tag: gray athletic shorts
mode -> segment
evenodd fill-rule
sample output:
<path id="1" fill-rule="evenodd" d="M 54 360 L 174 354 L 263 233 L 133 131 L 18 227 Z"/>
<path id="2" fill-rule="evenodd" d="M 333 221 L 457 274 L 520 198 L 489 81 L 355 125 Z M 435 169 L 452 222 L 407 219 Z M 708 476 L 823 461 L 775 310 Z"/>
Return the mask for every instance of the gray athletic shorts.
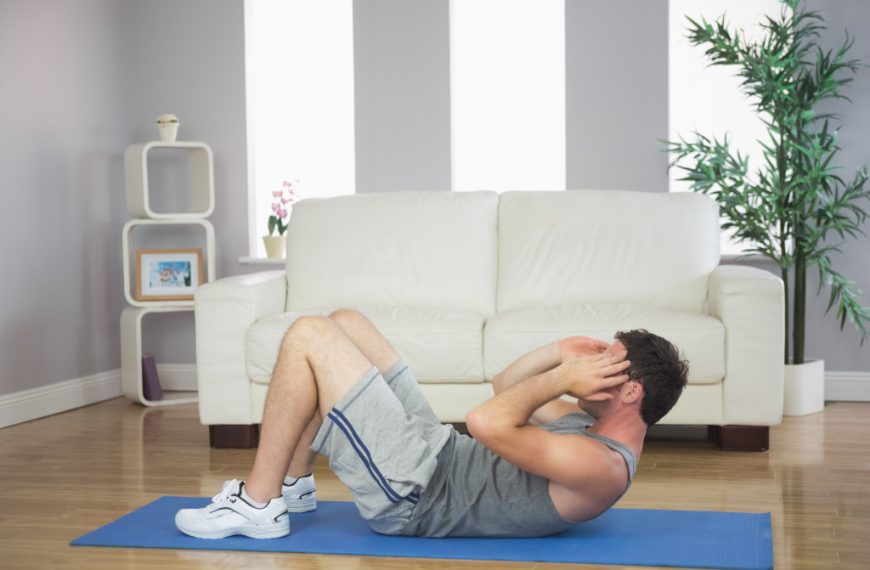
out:
<path id="1" fill-rule="evenodd" d="M 333 408 L 325 418 L 310 448 L 328 457 L 331 469 L 351 491 L 360 514 L 377 533 L 396 534 L 409 520 L 437 465 L 437 455 L 448 439 L 451 427 L 442 424 L 432 410 L 406 364 L 400 361 L 383 374 L 375 367 L 370 368 Z"/>

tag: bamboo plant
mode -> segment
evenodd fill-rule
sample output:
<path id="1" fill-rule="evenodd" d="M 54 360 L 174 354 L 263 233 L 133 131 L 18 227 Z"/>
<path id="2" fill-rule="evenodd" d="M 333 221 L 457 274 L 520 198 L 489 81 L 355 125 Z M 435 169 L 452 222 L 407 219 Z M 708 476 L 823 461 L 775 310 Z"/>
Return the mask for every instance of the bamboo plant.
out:
<path id="1" fill-rule="evenodd" d="M 780 15 L 765 18 L 760 39 L 750 42 L 739 32 L 728 28 L 724 15 L 712 22 L 702 18 L 700 22 L 687 17 L 688 38 L 694 46 L 704 46 L 711 65 L 733 66 L 741 80 L 741 89 L 748 97 L 767 130 L 762 146 L 762 162 L 751 171 L 747 156 L 732 148 L 727 135 L 717 138 L 694 133 L 694 139 L 667 142 L 675 166 L 682 170 L 693 191 L 713 196 L 719 205 L 723 229 L 730 230 L 746 252 L 764 255 L 779 266 L 785 286 L 785 363 L 804 364 L 807 284 L 807 270 L 815 266 L 819 274 L 819 293 L 825 285 L 830 294 L 826 313 L 836 306 L 841 331 L 848 319 L 860 332 L 862 346 L 867 334 L 870 308 L 860 304 L 861 290 L 833 267 L 831 256 L 848 239 L 864 234 L 862 226 L 868 216 L 861 204 L 869 198 L 866 167 L 857 171 L 848 183 L 839 175 L 833 161 L 839 149 L 835 124 L 841 117 L 822 108 L 823 101 L 846 98 L 840 91 L 863 65 L 848 55 L 854 41 L 846 31 L 844 43 L 836 50 L 824 50 L 820 45 L 820 32 L 826 29 L 821 14 L 805 9 L 800 0 L 784 0 Z"/>

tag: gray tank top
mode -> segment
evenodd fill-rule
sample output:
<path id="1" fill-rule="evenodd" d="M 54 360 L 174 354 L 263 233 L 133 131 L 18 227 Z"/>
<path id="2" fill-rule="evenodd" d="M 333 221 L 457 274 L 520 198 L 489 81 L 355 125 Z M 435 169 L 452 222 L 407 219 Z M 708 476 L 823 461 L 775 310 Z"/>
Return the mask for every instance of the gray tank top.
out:
<path id="1" fill-rule="evenodd" d="M 575 524 L 562 518 L 556 509 L 549 495 L 547 479 L 521 470 L 470 437 L 451 430 L 451 435 L 439 454 L 437 467 L 431 480 L 422 494 L 414 514 L 400 534 L 437 537 L 450 536 L 542 536 L 562 531 Z M 621 443 L 586 430 L 595 420 L 590 416 L 579 412 L 566 415 L 540 427 L 556 434 L 579 434 L 600 441 L 623 456 L 628 470 L 627 492 L 636 469 L 636 459 L 631 450 Z"/>

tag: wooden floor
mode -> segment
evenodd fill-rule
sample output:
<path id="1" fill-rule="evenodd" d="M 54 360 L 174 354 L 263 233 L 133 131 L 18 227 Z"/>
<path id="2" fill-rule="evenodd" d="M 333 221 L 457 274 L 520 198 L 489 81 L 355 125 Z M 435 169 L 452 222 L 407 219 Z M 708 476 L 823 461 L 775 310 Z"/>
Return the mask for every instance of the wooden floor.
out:
<path id="1" fill-rule="evenodd" d="M 208 447 L 207 430 L 198 423 L 194 404 L 164 409 L 146 409 L 120 398 L 59 415 L 0 430 L 0 568 L 211 568 L 215 567 L 335 569 L 404 568 L 472 569 L 503 568 L 562 568 L 557 564 L 516 564 L 314 555 L 70 547 L 67 542 L 162 495 L 214 495 L 226 479 L 245 477 L 253 459 L 254 450 L 213 450 Z M 673 432 L 666 427 L 647 443 L 633 487 L 618 505 L 623 507 L 772 512 L 776 568 L 870 568 L 870 403 L 834 403 L 817 415 L 787 419 L 771 432 L 771 452 L 764 453 L 720 452 L 705 440 L 701 430 Z M 320 499 L 347 500 L 351 496 L 323 462 L 317 463 L 318 495 Z"/>

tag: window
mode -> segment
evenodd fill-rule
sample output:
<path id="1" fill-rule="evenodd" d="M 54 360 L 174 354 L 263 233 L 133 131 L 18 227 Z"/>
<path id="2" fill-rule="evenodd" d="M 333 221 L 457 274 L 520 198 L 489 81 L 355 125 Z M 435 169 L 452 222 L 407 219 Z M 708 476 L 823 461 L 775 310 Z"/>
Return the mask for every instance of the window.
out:
<path id="1" fill-rule="evenodd" d="M 695 131 L 719 138 L 728 133 L 733 148 L 748 156 L 751 171 L 763 164 L 762 148 L 757 141 L 766 138 L 764 124 L 755 112 L 750 101 L 739 89 L 740 80 L 733 67 L 716 66 L 710 67 L 702 46 L 692 46 L 686 36 L 686 15 L 699 22 L 702 17 L 712 21 L 724 13 L 729 27 L 744 30 L 747 38 L 751 40 L 763 32 L 758 25 L 765 15 L 775 16 L 780 13 L 782 3 L 776 0 L 669 0 L 669 138 L 676 141 L 680 135 L 689 140 Z M 743 246 L 735 242 L 729 232 L 722 232 L 721 254 L 739 254 L 744 252 Z M 670 191 L 689 191 L 689 183 L 678 180 L 683 171 L 673 168 L 670 174 Z"/>
<path id="2" fill-rule="evenodd" d="M 261 237 L 268 233 L 267 220 L 271 211 L 272 191 L 281 190 L 285 180 L 295 183 L 296 199 L 353 194 L 355 190 L 354 115 L 353 10 L 352 0 L 247 0 L 245 4 L 249 183 L 249 250 L 253 256 L 265 256 Z"/>
<path id="3" fill-rule="evenodd" d="M 453 191 L 476 190 L 564 190 L 566 185 L 565 86 L 565 0 L 452 0 L 450 6 L 452 185 Z"/>

